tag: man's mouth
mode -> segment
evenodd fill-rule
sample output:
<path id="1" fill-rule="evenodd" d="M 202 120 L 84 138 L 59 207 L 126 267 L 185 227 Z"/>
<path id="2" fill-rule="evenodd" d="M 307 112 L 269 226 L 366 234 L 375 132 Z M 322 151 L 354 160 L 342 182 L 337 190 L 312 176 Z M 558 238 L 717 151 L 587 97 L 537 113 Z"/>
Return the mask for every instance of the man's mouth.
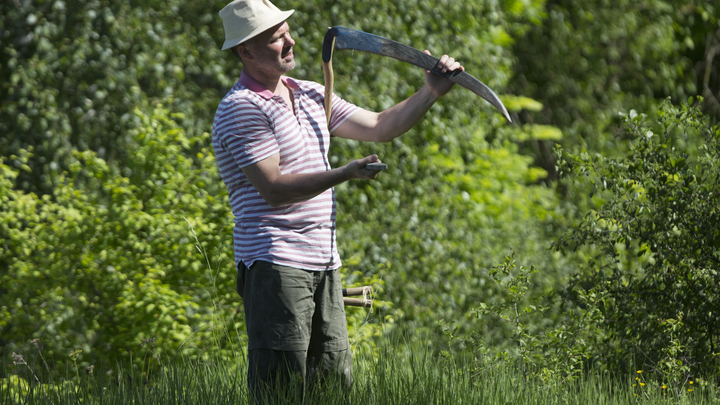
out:
<path id="1" fill-rule="evenodd" d="M 288 48 L 288 49 L 284 54 L 282 57 L 284 59 L 289 58 L 287 57 L 291 58 L 295 57 L 293 55 L 292 48 Z"/>

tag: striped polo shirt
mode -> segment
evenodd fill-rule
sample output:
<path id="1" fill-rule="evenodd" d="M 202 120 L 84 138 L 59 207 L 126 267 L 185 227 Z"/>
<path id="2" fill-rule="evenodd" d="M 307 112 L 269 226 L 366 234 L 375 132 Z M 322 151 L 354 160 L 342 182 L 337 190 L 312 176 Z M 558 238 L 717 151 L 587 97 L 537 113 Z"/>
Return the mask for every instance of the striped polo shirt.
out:
<path id="1" fill-rule="evenodd" d="M 338 268 L 341 264 L 335 240 L 336 224 L 336 204 L 334 187 L 307 201 L 276 207 L 269 205 L 247 179 L 241 169 L 278 153 L 280 170 L 282 174 L 309 173 L 331 170 L 328 155 L 330 132 L 338 127 L 360 108 L 334 95 L 330 131 L 327 124 L 324 107 L 324 87 L 314 82 L 297 80 L 283 76 L 282 80 L 290 90 L 295 106 L 295 111 L 279 96 L 274 94 L 243 71 L 239 80 L 221 101 L 214 118 L 212 142 L 221 176 L 228 189 L 229 197 L 235 219 L 234 233 L 234 250 L 236 263 L 243 262 L 249 268 L 257 259 L 305 270 L 330 270 Z"/>

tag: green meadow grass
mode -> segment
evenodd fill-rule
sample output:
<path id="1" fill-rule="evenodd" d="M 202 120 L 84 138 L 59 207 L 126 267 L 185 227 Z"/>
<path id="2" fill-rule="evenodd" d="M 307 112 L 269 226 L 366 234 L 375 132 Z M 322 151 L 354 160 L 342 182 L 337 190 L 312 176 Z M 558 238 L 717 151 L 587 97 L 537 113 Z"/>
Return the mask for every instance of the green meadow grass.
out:
<path id="1" fill-rule="evenodd" d="M 473 360 L 454 360 L 436 356 L 425 350 L 397 350 L 390 346 L 378 350 L 377 357 L 357 354 L 354 360 L 354 385 L 346 398 L 336 384 L 329 382 L 319 389 L 307 391 L 302 402 L 298 392 L 276 396 L 272 403 L 285 404 L 495 404 L 658 404 L 662 403 L 685 404 L 720 404 L 716 386 L 696 387 L 678 397 L 668 397 L 664 388 L 651 384 L 633 386 L 635 376 L 619 379 L 592 372 L 580 379 L 570 382 L 556 382 L 524 381 L 522 375 L 509 363 L 496 363 L 484 367 Z M 116 369 L 110 374 L 98 367 L 90 375 L 87 371 L 67 370 L 66 377 L 45 382 L 45 374 L 35 375 L 21 365 L 5 364 L 0 393 L 1 404 L 205 404 L 247 404 L 247 393 L 244 361 L 216 360 L 172 362 L 150 373 L 129 373 Z"/>

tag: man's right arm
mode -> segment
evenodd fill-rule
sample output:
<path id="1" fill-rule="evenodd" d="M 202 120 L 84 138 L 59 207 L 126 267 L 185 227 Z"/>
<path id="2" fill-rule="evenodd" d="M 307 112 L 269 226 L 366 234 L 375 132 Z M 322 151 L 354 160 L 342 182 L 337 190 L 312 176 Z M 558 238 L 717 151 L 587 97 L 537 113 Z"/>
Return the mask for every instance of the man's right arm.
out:
<path id="1" fill-rule="evenodd" d="M 379 113 L 372 112 L 362 109 L 351 116 L 342 124 L 333 131 L 333 135 L 344 138 L 366 141 L 379 142 L 388 142 L 409 130 L 418 122 L 438 99 L 450 91 L 454 84 L 453 82 L 429 71 L 425 71 L 425 85 L 411 97 Z M 438 68 L 443 72 L 452 71 L 456 69 L 464 70 L 462 65 L 447 55 L 443 55 L 438 62 Z M 429 55 L 429 51 L 424 51 Z"/>
<path id="2" fill-rule="evenodd" d="M 344 166 L 326 171 L 310 173 L 288 174 L 281 173 L 279 166 L 279 154 L 275 153 L 268 158 L 242 168 L 243 173 L 267 203 L 274 207 L 305 201 L 317 196 L 326 190 L 348 180 L 355 179 L 374 179 L 379 172 L 365 168 L 366 163 L 379 162 L 378 156 L 374 155 L 353 161 Z"/>
<path id="3" fill-rule="evenodd" d="M 247 179 L 269 205 L 276 207 L 306 201 L 343 182 L 352 179 L 374 179 L 379 171 L 365 169 L 365 164 L 380 161 L 375 155 L 353 161 L 342 167 L 330 170 L 310 173 L 283 174 L 280 169 L 280 161 L 278 149 L 274 134 L 262 109 L 257 104 L 239 97 L 233 100 L 233 104 L 223 107 L 227 110 L 216 120 L 218 144 L 233 157 L 235 164 L 240 168 Z M 243 117 L 242 124 L 239 117 Z"/>

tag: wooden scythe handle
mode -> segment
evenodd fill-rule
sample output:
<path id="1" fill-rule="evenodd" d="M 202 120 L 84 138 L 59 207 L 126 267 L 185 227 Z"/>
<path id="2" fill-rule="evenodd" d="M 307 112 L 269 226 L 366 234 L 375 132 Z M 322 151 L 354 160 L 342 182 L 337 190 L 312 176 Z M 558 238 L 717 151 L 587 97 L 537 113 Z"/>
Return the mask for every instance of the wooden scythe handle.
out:
<path id="1" fill-rule="evenodd" d="M 372 294 L 372 287 L 370 286 L 364 286 L 360 287 L 357 287 L 353 288 L 343 289 L 343 295 L 344 297 L 349 296 L 358 296 L 362 295 L 364 297 L 371 296 Z"/>
<path id="2" fill-rule="evenodd" d="M 372 295 L 372 286 L 363 286 L 359 287 L 344 289 L 342 290 L 343 300 L 345 306 L 355 306 L 367 308 L 372 308 L 373 300 L 371 299 Z M 362 298 L 347 298 L 351 296 L 362 296 Z"/>
<path id="3" fill-rule="evenodd" d="M 345 307 L 346 306 L 354 306 L 366 308 L 371 308 L 373 303 L 372 299 L 368 299 L 352 298 L 344 297 L 343 299 Z"/>
<path id="4" fill-rule="evenodd" d="M 332 48 L 330 51 L 330 60 L 326 62 L 323 60 L 323 73 L 325 76 L 325 117 L 327 118 L 328 132 L 330 129 L 330 118 L 332 115 L 332 100 L 333 84 L 335 80 L 332 69 Z M 333 38 L 332 46 L 335 47 L 335 38 Z"/>
<path id="5" fill-rule="evenodd" d="M 337 34 L 337 30 L 329 27 L 323 40 L 322 55 L 325 90 L 324 103 L 328 128 L 329 129 L 332 110 L 332 98 L 334 82 L 334 77 L 332 65 L 332 58 L 335 45 L 335 38 Z"/>

